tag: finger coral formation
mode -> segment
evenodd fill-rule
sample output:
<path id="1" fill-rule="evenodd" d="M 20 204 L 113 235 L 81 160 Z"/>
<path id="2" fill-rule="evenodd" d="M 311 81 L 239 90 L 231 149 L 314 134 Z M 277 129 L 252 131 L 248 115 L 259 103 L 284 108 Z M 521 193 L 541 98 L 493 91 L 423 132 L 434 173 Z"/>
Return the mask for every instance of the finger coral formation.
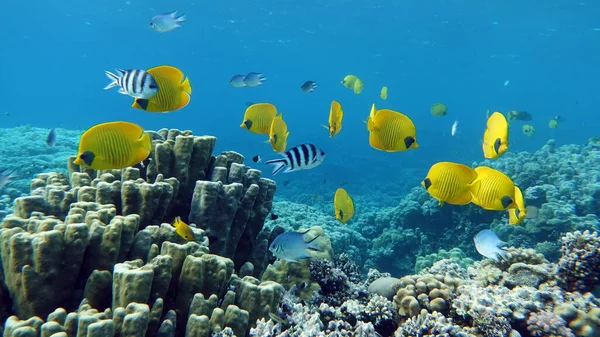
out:
<path id="1" fill-rule="evenodd" d="M 265 317 L 278 306 L 283 287 L 274 282 L 261 282 L 250 274 L 260 275 L 266 265 L 269 231 L 263 229 L 265 219 L 271 208 L 276 186 L 274 181 L 261 177 L 261 172 L 245 166 L 243 155 L 227 151 L 213 157 L 216 137 L 194 136 L 188 131 L 163 129 L 153 134 L 153 151 L 144 166 L 119 170 L 95 171 L 74 165 L 72 156 L 68 161 L 69 175 L 61 173 L 42 173 L 30 182 L 30 195 L 18 198 L 14 201 L 14 213 L 6 217 L 0 225 L 1 255 L 0 318 L 13 314 L 5 323 L 4 336 L 48 335 L 139 336 L 151 335 L 172 336 L 181 334 L 207 336 L 226 327 L 242 337 L 258 318 Z M 185 241 L 168 222 L 180 215 L 192 224 L 195 241 Z M 241 278 L 234 273 L 244 270 L 247 275 Z"/>

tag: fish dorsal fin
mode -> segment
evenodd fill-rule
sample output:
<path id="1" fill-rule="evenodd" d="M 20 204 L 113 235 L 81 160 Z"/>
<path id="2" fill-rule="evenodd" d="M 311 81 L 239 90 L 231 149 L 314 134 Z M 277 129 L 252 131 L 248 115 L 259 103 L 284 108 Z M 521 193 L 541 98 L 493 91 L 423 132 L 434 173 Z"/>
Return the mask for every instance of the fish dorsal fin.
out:
<path id="1" fill-rule="evenodd" d="M 178 85 L 182 85 L 184 81 L 185 76 L 181 70 L 175 67 L 163 65 L 164 66 L 158 66 L 147 70 L 147 72 L 151 74 L 158 82 L 158 78 L 161 78 L 167 81 L 176 83 Z M 189 89 L 191 94 L 191 86 Z M 188 84 L 189 86 L 189 81 Z"/>

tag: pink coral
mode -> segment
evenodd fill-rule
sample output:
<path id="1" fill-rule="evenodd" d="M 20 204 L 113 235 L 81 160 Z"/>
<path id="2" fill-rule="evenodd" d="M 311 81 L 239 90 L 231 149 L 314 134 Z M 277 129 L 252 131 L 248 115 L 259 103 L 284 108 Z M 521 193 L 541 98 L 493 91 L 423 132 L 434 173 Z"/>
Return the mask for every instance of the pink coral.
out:
<path id="1" fill-rule="evenodd" d="M 571 329 L 566 326 L 566 322 L 562 318 L 551 312 L 545 311 L 542 311 L 531 313 L 527 321 L 527 329 L 533 337 L 575 337 Z"/>

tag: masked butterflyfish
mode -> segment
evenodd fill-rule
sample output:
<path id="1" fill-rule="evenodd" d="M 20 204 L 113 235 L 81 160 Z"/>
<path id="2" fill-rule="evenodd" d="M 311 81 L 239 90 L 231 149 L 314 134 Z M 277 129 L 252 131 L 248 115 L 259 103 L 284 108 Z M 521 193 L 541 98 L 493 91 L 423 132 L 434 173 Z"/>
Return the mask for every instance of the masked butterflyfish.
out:
<path id="1" fill-rule="evenodd" d="M 535 134 L 535 129 L 532 125 L 526 124 L 522 126 L 522 132 L 527 136 L 531 136 Z"/>
<path id="2" fill-rule="evenodd" d="M 475 204 L 487 210 L 504 210 L 516 207 L 515 200 L 515 186 L 512 180 L 503 173 L 489 167 L 481 166 L 474 169 L 478 176 L 471 185 L 472 201 Z"/>
<path id="3" fill-rule="evenodd" d="M 271 124 L 277 113 L 276 107 L 270 103 L 257 103 L 253 104 L 247 108 L 244 114 L 243 120 L 240 127 L 246 129 L 251 132 L 258 134 L 270 134 Z"/>
<path id="4" fill-rule="evenodd" d="M 360 94 L 362 91 L 364 87 L 364 84 L 362 80 L 358 78 L 357 78 L 353 86 L 353 90 L 355 94 Z"/>
<path id="5" fill-rule="evenodd" d="M 174 219 L 172 225 L 175 229 L 175 232 L 183 238 L 188 241 L 194 241 L 195 237 L 193 232 L 189 225 L 183 221 L 182 221 L 180 217 L 179 216 Z"/>
<path id="6" fill-rule="evenodd" d="M 471 202 L 472 196 L 470 191 L 471 183 L 477 178 L 477 174 L 471 167 L 461 164 L 450 162 L 438 162 L 431 167 L 426 177 L 421 183 L 430 195 L 439 201 L 440 205 L 445 202 L 457 205 L 464 205 Z"/>
<path id="7" fill-rule="evenodd" d="M 358 77 L 354 75 L 346 75 L 342 81 L 341 82 L 342 85 L 349 89 L 354 89 L 354 85 Z"/>
<path id="8" fill-rule="evenodd" d="M 272 121 L 270 127 L 269 137 L 269 141 L 272 147 L 275 152 L 281 152 L 285 151 L 287 144 L 287 139 L 289 135 L 287 126 L 282 117 L 281 113 L 275 116 Z"/>
<path id="9" fill-rule="evenodd" d="M 418 148 L 418 144 L 416 141 L 416 127 L 410 118 L 402 113 L 386 109 L 381 109 L 376 112 L 374 117 L 370 117 L 368 121 L 367 126 L 370 131 L 369 140 L 370 145 L 374 148 L 385 151 L 392 152 L 404 151 Z"/>
<path id="10" fill-rule="evenodd" d="M 482 145 L 485 158 L 494 159 L 505 153 L 508 149 L 508 123 L 504 115 L 499 112 L 495 112 L 487 119 L 487 127 L 484 133 Z"/>
<path id="11" fill-rule="evenodd" d="M 353 217 L 354 213 L 354 204 L 352 199 L 344 188 L 337 188 L 334 198 L 334 207 L 335 215 L 336 219 L 342 223 L 346 223 Z"/>
<path id="12" fill-rule="evenodd" d="M 447 113 L 447 107 L 445 104 L 441 103 L 436 103 L 434 104 L 433 104 L 430 110 L 431 110 L 431 114 L 435 116 L 445 116 Z"/>
<path id="13" fill-rule="evenodd" d="M 515 196 L 515 207 L 508 209 L 509 220 L 509 224 L 514 225 L 520 224 L 527 216 L 527 210 L 524 199 L 523 195 L 519 187 L 515 186 L 514 196 Z"/>
<path id="14" fill-rule="evenodd" d="M 386 100 L 388 96 L 388 90 L 387 86 L 383 86 L 381 89 L 380 93 L 380 97 L 382 100 Z"/>
<path id="15" fill-rule="evenodd" d="M 340 103 L 334 100 L 331 104 L 330 108 L 329 119 L 329 125 L 327 126 L 324 125 L 322 126 L 329 130 L 330 137 L 333 137 L 338 134 L 341 130 L 342 126 L 343 110 Z"/>
<path id="16" fill-rule="evenodd" d="M 189 104 L 192 90 L 189 80 L 180 69 L 170 66 L 159 66 L 146 71 L 155 79 L 158 86 L 158 92 L 153 96 L 147 99 L 136 98 L 131 107 L 151 112 L 169 112 L 181 109 Z"/>
<path id="17" fill-rule="evenodd" d="M 119 121 L 117 122 L 109 122 L 96 125 L 87 130 L 80 138 L 78 153 L 74 163 L 79 165 L 97 170 L 122 169 L 139 163 L 146 159 L 150 154 L 152 147 L 152 140 L 149 134 L 144 132 L 142 127 L 133 123 Z"/>
<path id="18" fill-rule="evenodd" d="M 366 127 L 367 125 L 367 130 L 370 131 L 372 130 L 374 124 L 373 123 L 377 110 L 375 104 L 372 104 L 371 110 L 369 115 L 365 121 Z"/>

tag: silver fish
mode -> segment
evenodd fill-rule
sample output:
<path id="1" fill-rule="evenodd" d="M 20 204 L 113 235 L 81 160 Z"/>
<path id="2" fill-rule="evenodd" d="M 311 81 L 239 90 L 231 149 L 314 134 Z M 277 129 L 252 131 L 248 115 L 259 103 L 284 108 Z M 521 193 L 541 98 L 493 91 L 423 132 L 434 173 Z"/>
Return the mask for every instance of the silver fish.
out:
<path id="1" fill-rule="evenodd" d="M 4 189 L 5 186 L 13 179 L 17 177 L 17 174 L 15 173 L 17 169 L 16 168 L 12 170 L 8 169 L 0 170 L 0 190 Z"/>
<path id="2" fill-rule="evenodd" d="M 51 147 L 55 146 L 56 142 L 56 132 L 54 128 L 53 128 L 49 133 L 47 137 L 46 142 L 49 147 Z"/>
<path id="3" fill-rule="evenodd" d="M 313 81 L 305 81 L 307 82 L 303 83 L 301 87 L 300 87 L 303 92 L 311 92 L 318 87 L 317 83 Z"/>
<path id="4" fill-rule="evenodd" d="M 167 32 L 177 28 L 181 27 L 180 23 L 182 23 L 186 21 L 185 15 L 178 16 L 177 11 L 173 11 L 173 12 L 162 14 L 157 15 L 152 18 L 149 27 L 155 31 L 160 32 Z"/>
<path id="5" fill-rule="evenodd" d="M 319 251 L 323 250 L 317 245 L 315 241 L 319 236 L 317 236 L 306 243 L 304 236 L 308 231 L 307 229 L 305 232 L 285 232 L 276 237 L 269 247 L 269 249 L 275 257 L 290 262 L 300 262 L 297 260 L 312 258 L 312 256 L 308 250 Z"/>
<path id="6" fill-rule="evenodd" d="M 473 238 L 476 250 L 482 255 L 495 261 L 499 263 L 499 257 L 506 261 L 506 255 L 507 251 L 501 248 L 499 248 L 507 243 L 499 239 L 496 233 L 488 229 L 484 229 L 477 234 Z"/>
<path id="7" fill-rule="evenodd" d="M 144 70 L 138 69 L 127 70 L 117 69 L 118 74 L 114 74 L 108 71 L 105 72 L 108 78 L 112 80 L 112 82 L 104 88 L 106 90 L 117 86 L 121 87 L 118 92 L 122 94 L 141 99 L 148 99 L 154 96 L 159 90 L 158 85 L 152 75 Z"/>
<path id="8" fill-rule="evenodd" d="M 238 88 L 243 87 L 247 86 L 246 85 L 244 82 L 245 75 L 241 75 L 237 74 L 239 75 L 234 75 L 230 80 L 229 82 L 231 86 Z"/>
<path id="9" fill-rule="evenodd" d="M 254 72 L 250 72 L 244 77 L 243 81 L 246 86 L 253 87 L 260 86 L 267 78 L 261 73 Z"/>
<path id="10" fill-rule="evenodd" d="M 272 174 L 275 175 L 285 168 L 284 174 L 285 173 L 301 170 L 305 170 L 314 168 L 320 165 L 325 160 L 325 152 L 313 144 L 307 144 L 309 143 L 296 146 L 285 152 L 281 153 L 284 158 L 265 161 L 265 164 L 275 165 Z"/>

